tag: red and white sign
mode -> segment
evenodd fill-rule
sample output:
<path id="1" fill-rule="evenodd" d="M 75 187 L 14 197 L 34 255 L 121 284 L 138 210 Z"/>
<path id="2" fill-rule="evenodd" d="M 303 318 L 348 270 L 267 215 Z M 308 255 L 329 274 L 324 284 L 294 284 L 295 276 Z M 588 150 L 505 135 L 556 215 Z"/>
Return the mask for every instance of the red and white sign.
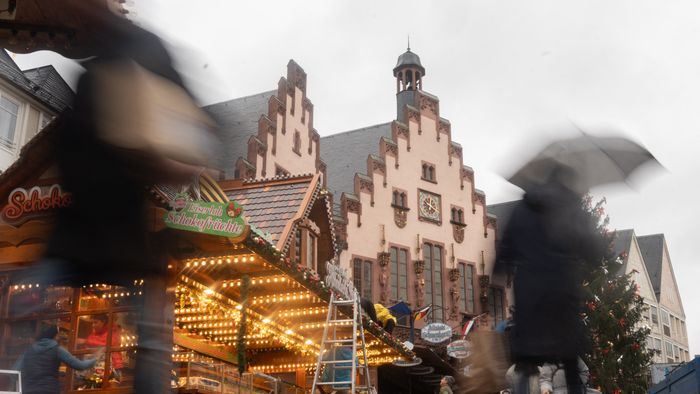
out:
<path id="1" fill-rule="evenodd" d="M 45 194 L 40 186 L 35 186 L 28 190 L 23 188 L 17 188 L 12 191 L 8 198 L 8 204 L 2 210 L 0 216 L 3 221 L 13 225 L 22 223 L 34 217 L 46 215 L 58 209 L 70 205 L 71 201 L 71 197 L 70 193 L 63 192 L 59 184 L 54 184 L 48 187 L 48 191 Z"/>

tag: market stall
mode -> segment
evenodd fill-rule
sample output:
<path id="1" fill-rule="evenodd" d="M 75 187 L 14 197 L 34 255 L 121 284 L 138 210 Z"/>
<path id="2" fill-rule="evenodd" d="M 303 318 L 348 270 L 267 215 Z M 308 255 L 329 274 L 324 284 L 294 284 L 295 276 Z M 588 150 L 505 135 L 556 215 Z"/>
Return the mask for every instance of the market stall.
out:
<path id="1" fill-rule="evenodd" d="M 22 279 L 23 273 L 40 259 L 59 208 L 70 203 L 70 194 L 63 191 L 50 153 L 55 125 L 46 128 L 27 144 L 17 162 L 0 176 L 0 368 L 10 368 L 45 325 L 59 324 L 61 345 L 80 358 L 93 357 L 98 349 L 103 350 L 96 368 L 77 372 L 61 366 L 63 392 L 90 390 L 115 393 L 130 392 L 133 383 L 139 314 L 144 303 L 170 310 L 174 344 L 172 386 L 182 392 L 232 393 L 240 387 L 252 392 L 301 392 L 308 387 L 315 367 L 330 294 L 324 280 L 324 263 L 334 257 L 336 245 L 331 223 L 330 196 L 323 190 L 320 175 L 284 177 L 258 181 L 217 182 L 205 175 L 188 187 L 157 186 L 151 189 L 150 227 L 154 233 L 166 231 L 175 234 L 168 268 L 170 292 L 166 294 L 140 279 L 125 288 L 100 283 L 76 288 L 39 286 Z M 374 367 L 414 355 L 398 340 L 367 319 L 364 324 L 369 344 L 369 365 Z M 186 219 L 189 205 L 197 215 L 209 216 L 209 223 Z"/>

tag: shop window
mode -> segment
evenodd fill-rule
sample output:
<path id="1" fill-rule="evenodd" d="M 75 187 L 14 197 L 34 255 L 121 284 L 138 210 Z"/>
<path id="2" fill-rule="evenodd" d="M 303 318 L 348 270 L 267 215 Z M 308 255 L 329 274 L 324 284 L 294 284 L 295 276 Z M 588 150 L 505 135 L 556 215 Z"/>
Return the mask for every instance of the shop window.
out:
<path id="1" fill-rule="evenodd" d="M 395 208 L 407 208 L 407 195 L 405 191 L 404 190 L 394 189 L 393 193 L 392 194 L 392 206 Z"/>
<path id="2" fill-rule="evenodd" d="M 18 115 L 20 106 L 18 102 L 4 95 L 0 97 L 0 145 L 1 145 L 7 148 L 14 148 L 15 144 L 15 136 L 16 132 Z"/>
<path id="3" fill-rule="evenodd" d="M 436 182 L 436 178 L 435 165 L 430 163 L 424 162 L 422 164 L 422 179 L 428 181 L 432 182 Z"/>
<path id="4" fill-rule="evenodd" d="M 372 261 L 360 258 L 355 258 L 353 261 L 353 282 L 361 297 L 372 300 Z"/>
<path id="5" fill-rule="evenodd" d="M 129 387 L 133 385 L 134 351 L 137 339 L 136 324 L 142 297 L 141 280 L 131 288 L 101 285 L 85 286 L 79 289 L 56 287 L 45 288 L 27 284 L 12 284 L 7 291 L 7 315 L 3 317 L 3 326 L 7 340 L 3 343 L 1 359 L 2 367 L 9 369 L 45 327 L 59 326 L 58 342 L 78 358 L 93 358 L 99 347 L 101 355 L 95 367 L 84 371 L 73 371 L 69 369 L 61 377 L 62 392 L 68 389 L 109 388 Z"/>
<path id="6" fill-rule="evenodd" d="M 475 301 L 474 290 L 474 266 L 466 263 L 458 263 L 460 274 L 459 284 L 460 296 L 463 301 L 463 310 L 468 313 L 473 314 L 474 312 Z"/>
<path id="7" fill-rule="evenodd" d="M 490 287 L 488 294 L 488 311 L 490 315 L 494 318 L 494 323 L 497 324 L 504 320 L 504 310 L 505 306 L 504 301 L 504 293 L 502 288 Z"/>
<path id="8" fill-rule="evenodd" d="M 390 250 L 390 270 L 391 290 L 392 298 L 397 301 L 402 300 L 408 302 L 408 259 L 409 253 L 407 248 L 391 247 Z"/>
<path id="9" fill-rule="evenodd" d="M 444 317 L 443 304 L 443 276 L 442 272 L 443 258 L 443 247 L 435 244 L 427 242 L 423 244 L 424 275 L 425 283 L 425 302 L 433 304 L 432 315 L 435 321 L 443 321 Z"/>

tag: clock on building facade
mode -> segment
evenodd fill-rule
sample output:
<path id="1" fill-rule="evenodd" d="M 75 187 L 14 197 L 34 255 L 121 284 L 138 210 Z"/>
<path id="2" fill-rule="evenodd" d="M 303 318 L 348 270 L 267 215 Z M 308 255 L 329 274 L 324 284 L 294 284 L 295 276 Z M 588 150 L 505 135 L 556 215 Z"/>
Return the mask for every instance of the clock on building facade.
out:
<path id="1" fill-rule="evenodd" d="M 423 190 L 419 190 L 418 197 L 418 205 L 419 218 L 440 223 L 441 221 L 441 205 L 440 196 Z"/>

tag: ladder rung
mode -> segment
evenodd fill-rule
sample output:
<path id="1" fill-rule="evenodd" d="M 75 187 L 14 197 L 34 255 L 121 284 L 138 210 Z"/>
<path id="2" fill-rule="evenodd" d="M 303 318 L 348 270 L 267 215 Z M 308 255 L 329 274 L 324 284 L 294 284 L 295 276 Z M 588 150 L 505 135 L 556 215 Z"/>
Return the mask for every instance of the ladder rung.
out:
<path id="1" fill-rule="evenodd" d="M 354 341 L 351 339 L 339 339 L 337 340 L 327 340 L 323 342 L 325 343 L 351 343 Z"/>
<path id="2" fill-rule="evenodd" d="M 351 319 L 339 319 L 337 320 L 331 320 L 328 322 L 333 323 L 351 323 L 355 320 Z"/>
<path id="3" fill-rule="evenodd" d="M 333 385 L 348 384 L 348 385 L 352 384 L 352 381 L 335 381 L 331 382 L 319 382 L 319 385 Z"/>
<path id="4" fill-rule="evenodd" d="M 322 360 L 321 363 L 324 364 L 332 364 L 347 363 L 351 363 L 351 360 Z"/>
<path id="5" fill-rule="evenodd" d="M 353 300 L 336 300 L 332 302 L 334 303 L 332 304 L 337 305 L 352 305 L 356 302 Z"/>

